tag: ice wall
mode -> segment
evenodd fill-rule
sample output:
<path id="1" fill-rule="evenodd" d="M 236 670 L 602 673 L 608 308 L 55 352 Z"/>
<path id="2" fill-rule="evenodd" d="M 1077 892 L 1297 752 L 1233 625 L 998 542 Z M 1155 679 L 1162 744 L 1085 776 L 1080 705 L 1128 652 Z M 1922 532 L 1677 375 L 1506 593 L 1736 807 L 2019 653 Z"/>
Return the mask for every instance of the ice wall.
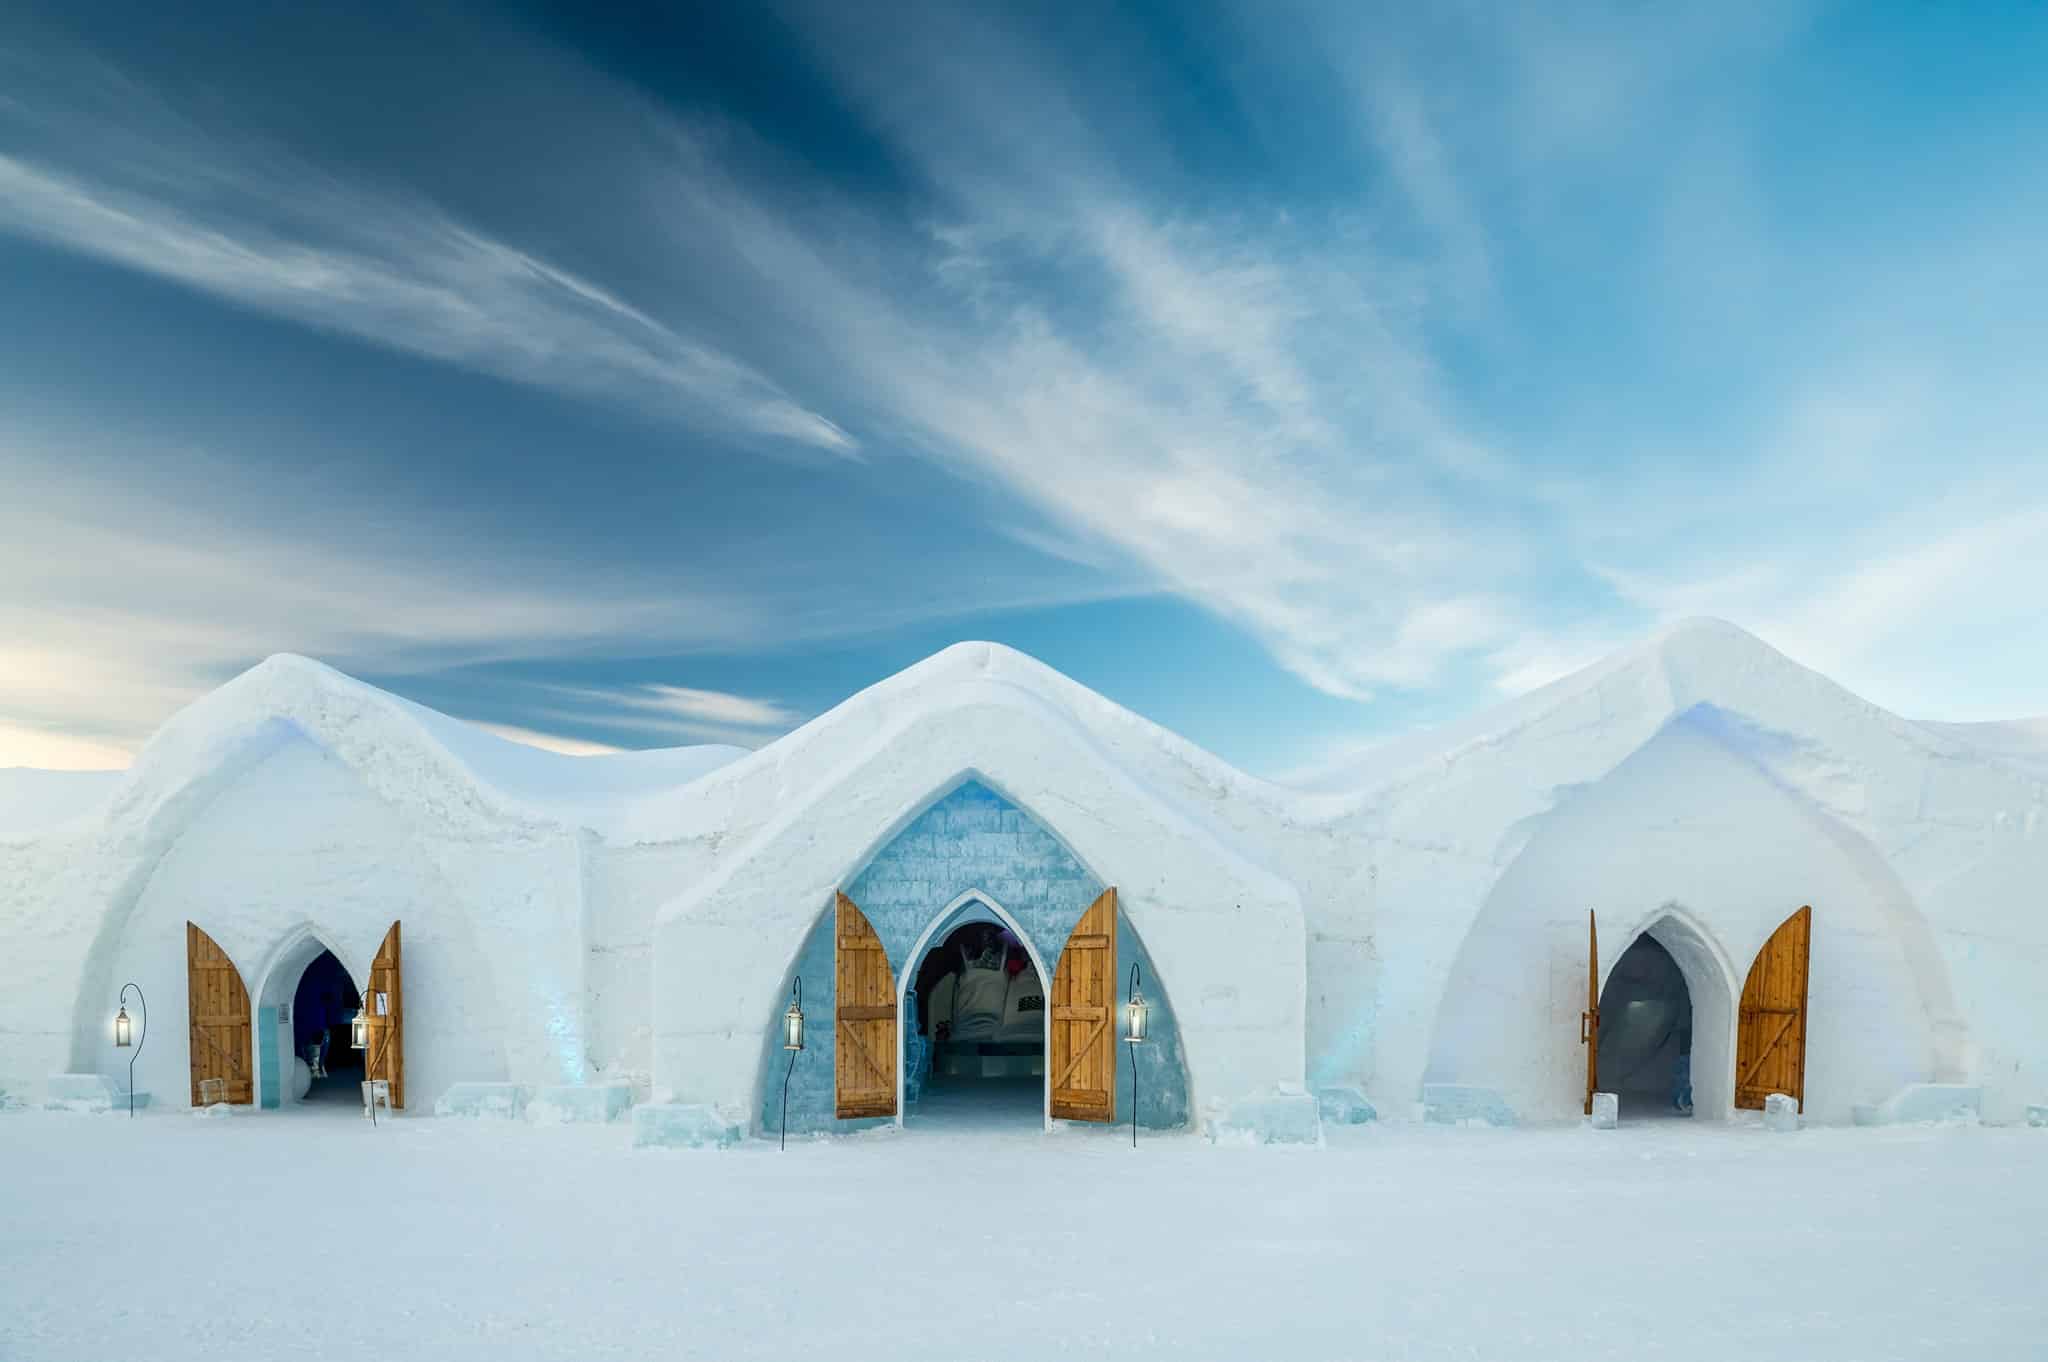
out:
<path id="1" fill-rule="evenodd" d="M 1105 888 L 1031 815 L 972 779 L 927 808 L 874 856 L 846 889 L 880 935 L 897 981 L 916 966 L 912 949 L 963 895 L 974 894 L 1003 908 L 1017 923 L 1045 966 L 1048 989 L 1063 945 L 1081 916 Z M 856 1127 L 874 1122 L 841 1122 L 834 1116 L 834 908 L 820 913 L 792 968 L 801 979 L 811 1040 L 790 1077 L 789 1128 L 792 1132 Z M 1168 992 L 1119 914 L 1119 976 L 1137 959 L 1146 972 L 1146 993 L 1158 1042 L 1142 1048 L 1138 1058 L 1142 1124 L 1174 1127 L 1188 1121 L 1186 1077 Z M 759 1080 L 761 1131 L 778 1130 L 787 1057 L 772 1034 Z M 1129 1114 L 1131 1076 L 1127 1056 L 1118 1053 L 1119 1114 Z M 771 1034 L 783 1008 L 780 1004 L 768 1020 Z"/>

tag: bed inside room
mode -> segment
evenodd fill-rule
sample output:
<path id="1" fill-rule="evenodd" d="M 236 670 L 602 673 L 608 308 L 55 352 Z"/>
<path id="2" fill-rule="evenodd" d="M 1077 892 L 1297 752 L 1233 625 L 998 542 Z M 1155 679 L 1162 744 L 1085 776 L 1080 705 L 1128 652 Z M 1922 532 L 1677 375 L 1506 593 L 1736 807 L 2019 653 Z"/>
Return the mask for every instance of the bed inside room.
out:
<path id="1" fill-rule="evenodd" d="M 1023 943 L 1001 922 L 976 918 L 957 925 L 938 939 L 920 963 L 915 981 L 906 1047 L 905 1100 L 931 1110 L 968 1104 L 1037 1114 L 1041 1111 L 1045 1065 L 1045 1021 L 1048 991 Z"/>

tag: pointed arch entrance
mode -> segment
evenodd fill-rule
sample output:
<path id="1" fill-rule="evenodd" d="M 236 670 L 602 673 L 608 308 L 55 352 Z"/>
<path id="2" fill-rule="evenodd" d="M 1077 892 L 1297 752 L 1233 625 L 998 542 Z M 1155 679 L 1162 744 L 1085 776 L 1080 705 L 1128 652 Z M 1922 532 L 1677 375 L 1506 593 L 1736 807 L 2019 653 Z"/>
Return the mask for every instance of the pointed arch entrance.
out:
<path id="1" fill-rule="evenodd" d="M 310 1093 L 350 1106 L 360 1104 L 360 1080 L 366 1076 L 388 1081 L 393 1109 L 403 1110 L 403 1004 L 399 922 L 390 924 L 375 956 L 366 963 L 335 943 L 339 935 L 308 921 L 292 926 L 264 960 L 255 994 L 256 1104 L 265 1109 L 279 1109 L 302 1101 L 294 1080 L 299 1062 L 307 1064 Z M 353 1024 L 361 1017 L 366 1044 L 358 1051 L 352 1039 Z M 319 1048 L 323 1036 L 327 1042 L 318 1062 L 307 1051 Z M 324 1084 L 311 1073 L 316 1067 L 326 1071 Z"/>
<path id="2" fill-rule="evenodd" d="M 963 892 L 935 914 L 906 955 L 896 983 L 895 1002 L 899 1018 L 894 1115 L 899 1126 L 904 1123 L 909 1104 L 906 1099 L 916 1033 L 911 1014 L 911 993 L 922 965 L 935 945 L 976 922 L 987 922 L 1006 930 L 1020 945 L 1028 961 L 1032 976 L 1042 984 L 1052 978 L 1036 942 L 1022 924 L 992 895 L 978 888 Z M 1036 1014 L 1038 1069 L 1050 1077 L 1045 1059 L 1051 1052 L 1051 1010 L 1041 989 L 1034 1009 L 1025 998 L 1017 1015 Z M 1048 1129 L 1053 1118 L 1050 1083 L 1041 1083 L 1040 1120 Z M 930 998 L 919 1001 L 929 1008 Z"/>
<path id="3" fill-rule="evenodd" d="M 1735 1020 L 1733 969 L 1703 927 L 1680 905 L 1666 904 L 1623 939 L 1602 976 L 1591 1039 L 1598 1045 L 1588 1064 L 1597 1070 L 1597 1089 L 1620 1094 L 1622 1119 L 1645 1114 L 1691 1114 L 1722 1119 L 1732 1110 Z"/>
<path id="4" fill-rule="evenodd" d="M 777 1020 L 798 986 L 813 1025 L 809 1048 L 794 1061 L 765 1035 L 755 1087 L 758 1130 L 773 1137 L 783 1131 L 783 1087 L 787 1077 L 789 1134 L 857 1129 L 878 1121 L 908 1124 L 943 1117 L 982 1127 L 1063 1120 L 1129 1120 L 1134 1086 L 1142 1098 L 1137 1118 L 1146 1127 L 1176 1128 L 1189 1122 L 1189 1080 L 1168 979 L 1161 978 L 1108 888 L 1044 824 L 978 779 L 968 778 L 937 797 L 880 843 L 820 908 L 777 992 Z M 1094 1077 L 1091 1114 L 1056 1112 L 1047 1094 L 1057 1026 L 1054 985 L 1086 953 L 1068 948 L 1092 911 L 1100 963 L 1078 1003 L 1099 1026 L 1073 1040 L 1086 1061 L 1067 1075 L 1067 1086 Z M 958 1038 L 970 1042 L 941 1057 L 933 1047 L 931 1000 L 916 990 L 920 964 L 959 931 L 970 958 L 951 957 L 962 976 L 970 962 L 978 971 L 973 1021 Z M 1107 964 L 1111 958 L 1142 967 L 1153 1039 L 1134 1055 L 1121 1042 L 1116 971 Z M 1009 1091 L 977 1090 L 965 1112 L 946 1100 L 925 1105 L 943 1083 L 917 1091 L 932 1058 L 960 1061 L 958 1071 L 936 1076 L 1004 1079 Z M 842 933 L 842 896 L 866 926 Z"/>

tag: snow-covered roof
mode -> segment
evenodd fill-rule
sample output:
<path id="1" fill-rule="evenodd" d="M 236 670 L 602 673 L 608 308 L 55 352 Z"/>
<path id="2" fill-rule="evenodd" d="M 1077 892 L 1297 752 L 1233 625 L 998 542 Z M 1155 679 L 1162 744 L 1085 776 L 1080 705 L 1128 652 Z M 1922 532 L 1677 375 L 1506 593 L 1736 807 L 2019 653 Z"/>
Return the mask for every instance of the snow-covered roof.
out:
<path id="1" fill-rule="evenodd" d="M 1416 735 L 1365 755 L 1347 779 L 1325 782 L 1312 807 L 1320 819 L 1376 813 L 1408 820 L 1456 806 L 1457 822 L 1476 831 L 1489 823 L 1473 799 L 1522 803 L 1524 815 L 1538 811 L 1560 792 L 1601 778 L 1675 718 L 1713 727 L 1721 740 L 1821 806 L 1856 823 L 1888 803 L 1918 799 L 1922 774 L 1931 761 L 1997 765 L 1981 740 L 1966 741 L 1953 726 L 1920 724 L 1885 711 L 1725 620 L 1687 619 L 1568 677 L 1425 735 Z M 2007 758 L 2001 768 L 2028 784 L 2040 775 Z M 1513 798 L 1495 785 L 1515 786 Z"/>
<path id="2" fill-rule="evenodd" d="M 1184 738 L 1111 701 L 1034 658 L 1001 644 L 963 641 L 861 691 L 791 733 L 714 771 L 686 789 L 655 796 L 637 807 L 620 832 L 630 840 L 661 841 L 713 832 L 733 815 L 733 801 L 799 799 L 830 775 L 837 760 L 865 735 L 902 731 L 917 717 L 967 705 L 1031 715 L 1056 715 L 1079 730 L 1103 760 L 1186 817 L 1209 824 L 1218 801 L 1247 800 L 1268 811 L 1284 811 L 1297 796 L 1241 771 Z M 1230 842 L 1226 828 L 1211 826 L 1210 833 Z"/>
<path id="3" fill-rule="evenodd" d="M 128 771 L 80 773 L 11 769 L 0 772 L 0 840 L 22 841 L 98 812 L 110 822 L 140 827 L 171 802 L 190 802 L 187 791 L 211 789 L 291 735 L 304 736 L 331 750 L 393 804 L 427 807 L 446 819 L 492 816 L 516 822 L 590 827 L 601 831 L 649 793 L 674 791 L 744 754 L 743 747 L 705 745 L 582 757 L 564 755 L 521 744 L 396 696 L 305 657 L 282 653 L 267 659 L 175 714 L 146 744 Z"/>
<path id="4" fill-rule="evenodd" d="M 1224 842 L 1259 859 L 1272 826 L 1328 824 L 1418 801 L 1471 780 L 1473 771 L 1512 769 L 1524 790 L 1561 788 L 1601 776 L 1675 715 L 1704 708 L 1729 715 L 1727 737 L 1826 803 L 1826 786 L 1848 768 L 1868 777 L 1935 757 L 1992 761 L 2025 780 L 2048 780 L 2048 719 L 1979 724 L 1916 723 L 1883 711 L 1723 620 L 1686 620 L 1557 682 L 1433 730 L 1401 736 L 1296 790 L 1259 779 L 1018 651 L 990 642 L 958 643 L 856 694 L 760 750 L 703 746 L 597 756 L 568 756 L 518 744 L 292 654 L 270 658 L 172 717 L 125 774 L 0 770 L 0 838 L 18 841 L 99 810 L 146 803 L 217 773 L 279 723 L 329 746 L 393 802 L 428 804 L 446 818 L 471 813 L 592 830 L 616 842 L 667 842 L 720 833 L 747 803 L 800 801 L 853 736 L 899 727 L 907 716 L 944 709 L 970 693 L 975 704 L 1062 715 L 1116 768 Z"/>

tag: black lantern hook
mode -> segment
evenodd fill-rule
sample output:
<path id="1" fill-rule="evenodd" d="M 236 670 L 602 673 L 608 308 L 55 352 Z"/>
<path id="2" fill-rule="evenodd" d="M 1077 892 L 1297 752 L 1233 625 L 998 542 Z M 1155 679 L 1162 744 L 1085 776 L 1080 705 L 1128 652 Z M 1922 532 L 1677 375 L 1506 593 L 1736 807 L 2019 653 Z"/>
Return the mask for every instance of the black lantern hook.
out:
<path id="1" fill-rule="evenodd" d="M 791 1005 L 784 1015 L 784 1030 L 783 1047 L 790 1053 L 785 1075 L 779 1136 L 779 1147 L 786 1150 L 788 1092 L 796 1057 L 805 1047 L 805 1020 L 801 1005 L 801 975 L 794 978 Z"/>
<path id="2" fill-rule="evenodd" d="M 124 985 L 117 1000 L 117 1016 L 115 1020 L 115 1045 L 120 1048 L 130 1048 L 130 1024 L 125 1011 L 125 995 L 131 988 L 136 992 L 141 1010 L 141 1034 L 135 1038 L 129 1063 L 129 1113 L 132 1119 L 134 1112 L 134 1064 L 146 1039 L 147 1029 L 147 1017 L 146 998 L 138 984 L 131 982 Z"/>
<path id="3" fill-rule="evenodd" d="M 1132 1072 L 1132 1142 L 1135 1150 L 1138 1137 L 1139 1078 L 1137 1056 L 1137 1047 L 1147 1041 L 1149 1036 L 1148 1007 L 1143 998 L 1140 989 L 1141 974 L 1138 962 L 1133 961 L 1129 972 L 1126 1041 L 1130 1056 Z"/>

